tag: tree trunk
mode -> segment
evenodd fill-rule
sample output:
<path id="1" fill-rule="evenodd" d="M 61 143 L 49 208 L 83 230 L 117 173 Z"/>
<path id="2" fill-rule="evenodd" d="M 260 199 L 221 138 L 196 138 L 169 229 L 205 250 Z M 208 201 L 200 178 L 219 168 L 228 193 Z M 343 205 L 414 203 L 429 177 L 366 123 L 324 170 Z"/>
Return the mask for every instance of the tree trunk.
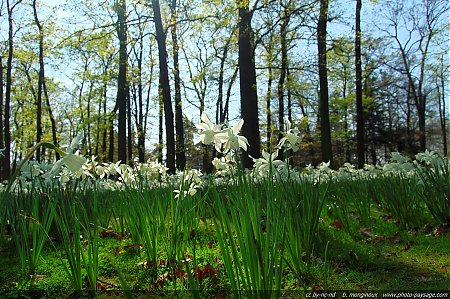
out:
<path id="1" fill-rule="evenodd" d="M 419 136 L 419 148 L 420 152 L 425 152 L 426 148 L 426 96 L 422 94 L 421 90 L 419 90 L 419 100 L 416 106 L 418 116 Z"/>
<path id="2" fill-rule="evenodd" d="M 181 88 L 181 84 L 179 66 L 179 52 L 177 32 L 177 13 L 176 8 L 177 4 L 177 0 L 172 0 L 171 7 L 171 31 L 173 51 L 174 78 L 175 88 L 175 119 L 176 141 L 176 165 L 178 170 L 184 170 L 186 166 L 185 141 L 184 134 L 183 116 L 182 111 Z"/>
<path id="3" fill-rule="evenodd" d="M 238 50 L 239 56 L 238 60 L 240 76 L 240 82 L 241 114 L 244 121 L 242 129 L 242 135 L 248 139 L 249 145 L 248 150 L 242 153 L 242 164 L 244 168 L 251 168 L 253 165 L 253 160 L 249 156 L 256 158 L 260 157 L 260 135 L 259 126 L 258 105 L 255 63 L 252 38 L 252 26 L 251 28 L 252 13 L 248 7 L 248 2 L 244 0 L 237 0 L 239 18 L 238 25 L 239 31 Z"/>
<path id="4" fill-rule="evenodd" d="M 143 106 L 143 93 L 142 72 L 143 50 L 143 38 L 141 34 L 139 42 L 140 50 L 139 48 L 139 53 L 136 57 L 138 66 L 138 87 L 137 85 L 138 91 L 138 104 L 135 109 L 137 110 L 136 125 L 138 144 L 138 158 L 140 163 L 143 163 L 145 158 L 145 135 L 143 123 L 144 118 L 143 111 L 144 107 Z"/>
<path id="5" fill-rule="evenodd" d="M 105 82 L 103 86 L 102 106 L 103 112 L 103 124 L 102 129 L 103 127 L 102 138 L 102 151 L 103 159 L 107 161 L 107 143 L 108 127 L 109 121 L 107 113 L 107 83 Z"/>
<path id="6" fill-rule="evenodd" d="M 224 112 L 223 110 L 224 115 L 223 118 L 227 123 L 229 120 L 229 102 L 230 102 L 232 86 L 234 85 L 234 83 L 236 80 L 239 69 L 240 68 L 236 67 L 234 72 L 232 76 L 228 85 L 226 97 L 224 107 Z"/>
<path id="7" fill-rule="evenodd" d="M 2 55 L 0 55 L 0 149 L 4 149 L 4 137 L 3 118 L 3 102 L 4 92 L 3 83 L 4 85 L 3 78 L 3 66 Z M 0 163 L 0 181 L 3 181 L 2 173 L 3 163 Z"/>
<path id="8" fill-rule="evenodd" d="M 328 77 L 327 76 L 327 54 L 326 43 L 327 27 L 328 5 L 328 0 L 320 0 L 320 11 L 318 25 L 317 29 L 318 51 L 319 77 L 319 84 L 320 88 L 319 97 L 319 114 L 320 122 L 321 146 L 322 162 L 330 162 L 331 166 L 333 164 L 331 136 L 331 131 L 329 113 Z"/>
<path id="9" fill-rule="evenodd" d="M 284 116 L 285 112 L 284 95 L 284 85 L 285 81 L 288 62 L 287 37 L 287 28 L 290 20 L 289 15 L 288 9 L 286 6 L 284 14 L 284 17 L 280 27 L 280 32 L 281 54 L 281 64 L 280 75 L 277 88 L 278 98 L 278 108 L 279 106 L 278 115 L 278 128 L 280 131 L 278 138 L 279 142 L 283 136 L 282 132 L 286 131 L 285 130 L 285 125 Z M 280 152 L 279 159 L 283 159 L 284 155 Z"/>
<path id="10" fill-rule="evenodd" d="M 84 66 L 81 84 L 80 85 L 78 96 L 78 102 L 80 114 L 80 120 L 78 124 L 76 124 L 76 131 L 74 135 L 76 135 L 80 129 L 80 126 L 84 131 L 83 124 L 85 124 L 86 123 L 84 114 L 85 110 L 83 106 L 83 94 L 84 86 L 86 82 L 87 73 L 88 71 L 89 57 L 86 55 L 84 58 Z M 83 134 L 82 143 L 83 147 L 86 143 L 86 136 L 87 135 Z"/>
<path id="11" fill-rule="evenodd" d="M 154 64 L 152 59 L 150 66 L 150 77 L 148 83 L 147 93 L 146 97 L 145 108 L 143 115 L 142 124 L 142 133 L 139 138 L 138 144 L 142 151 L 142 162 L 144 162 L 145 154 L 145 141 L 147 129 L 147 121 L 149 112 L 150 104 L 150 98 L 151 90 L 153 79 L 153 70 Z M 152 53 L 151 50 L 150 53 Z"/>
<path id="12" fill-rule="evenodd" d="M 89 90 L 87 98 L 87 105 L 86 109 L 87 119 L 85 123 L 84 124 L 86 132 L 85 136 L 86 138 L 86 146 L 85 153 L 89 156 L 93 155 L 92 154 L 92 149 L 91 128 L 91 123 L 90 125 L 91 119 L 91 104 L 92 96 L 93 92 L 94 82 L 92 79 L 89 86 Z"/>
<path id="13" fill-rule="evenodd" d="M 126 149 L 127 145 L 127 135 L 126 137 L 127 125 L 126 121 L 127 115 L 127 61 L 127 36 L 126 13 L 126 0 L 118 0 L 119 4 L 117 7 L 117 15 L 118 19 L 117 24 L 117 30 L 119 42 L 119 62 L 118 85 L 117 95 L 118 117 L 118 159 L 123 163 L 127 163 L 127 153 Z"/>
<path id="14" fill-rule="evenodd" d="M 8 54 L 6 76 L 5 100 L 4 113 L 4 128 L 5 148 L 4 155 L 2 159 L 2 179 L 8 179 L 10 175 L 11 169 L 11 152 L 11 143 L 10 120 L 10 110 L 12 82 L 12 64 L 14 47 L 14 43 L 13 38 L 14 38 L 13 19 L 13 11 L 16 6 L 22 2 L 22 0 L 17 1 L 14 5 L 10 6 L 10 0 L 6 0 L 7 5 L 8 21 Z"/>
<path id="15" fill-rule="evenodd" d="M 287 89 L 287 97 L 288 101 L 287 105 L 288 117 L 289 122 L 293 123 L 292 112 L 292 92 L 291 88 L 292 84 L 291 83 L 291 79 L 289 63 L 288 62 L 286 72 L 288 88 Z"/>
<path id="16" fill-rule="evenodd" d="M 128 149 L 127 158 L 127 163 L 133 163 L 133 140 L 132 127 L 131 106 L 131 100 L 129 91 L 129 87 L 127 85 L 127 91 L 126 95 L 127 103 L 127 136 L 127 151 Z"/>
<path id="17" fill-rule="evenodd" d="M 272 87 L 273 76 L 272 71 L 272 59 L 270 58 L 269 64 L 267 89 L 266 102 L 266 106 L 267 132 L 267 141 L 266 145 L 267 147 L 267 151 L 270 152 L 272 143 L 271 137 L 272 131 L 272 114 L 271 107 Z"/>
<path id="18" fill-rule="evenodd" d="M 443 151 L 443 156 L 446 157 L 448 153 L 447 140 L 447 132 L 446 127 L 447 127 L 446 123 L 447 121 L 446 117 L 446 113 L 445 88 L 445 79 L 443 71 L 444 67 L 444 64 L 443 57 L 441 57 L 441 66 L 440 82 L 437 82 L 438 95 L 439 99 L 439 109 L 440 123 L 442 135 Z"/>
<path id="19" fill-rule="evenodd" d="M 361 28 L 360 24 L 361 14 L 362 0 L 356 0 L 355 41 L 355 60 L 356 80 L 355 84 L 356 88 L 356 103 L 357 141 L 357 165 L 360 169 L 364 167 L 365 159 L 365 144 L 364 137 L 365 133 L 364 122 L 363 99 L 362 86 L 362 78 L 361 55 Z"/>
<path id="20" fill-rule="evenodd" d="M 163 131 L 164 111 L 164 103 L 161 94 L 158 98 L 159 112 L 158 118 L 158 122 L 159 126 L 158 127 L 158 146 L 157 144 L 158 152 L 158 162 L 161 163 L 163 162 L 163 141 L 164 143 L 163 136 Z M 161 91 L 158 92 L 161 93 Z"/>
<path id="21" fill-rule="evenodd" d="M 43 56 L 44 58 L 43 37 L 43 30 L 38 18 L 36 4 L 36 0 L 33 0 L 33 5 L 32 3 L 33 8 L 34 20 L 39 32 L 39 64 L 38 83 L 36 103 L 36 143 L 39 143 L 41 141 L 43 132 L 42 131 L 42 95 L 44 76 L 44 63 Z M 36 159 L 39 163 L 41 160 L 41 149 L 36 151 Z"/>
<path id="22" fill-rule="evenodd" d="M 138 144 L 138 158 L 140 163 L 143 163 L 145 158 L 145 136 L 144 127 L 143 120 L 144 122 L 143 103 L 143 93 L 142 72 L 143 50 L 143 39 L 141 35 L 140 42 L 140 50 L 139 55 L 136 55 L 138 66 L 138 104 L 136 108 L 137 112 L 137 118 L 136 125 Z M 150 81 L 149 88 L 150 88 L 151 83 Z"/>
<path id="23" fill-rule="evenodd" d="M 102 108 L 102 104 L 103 86 L 102 89 L 100 97 L 98 102 L 97 111 L 98 119 L 97 117 L 96 123 L 97 129 L 95 135 L 95 148 L 94 155 L 99 158 L 100 143 L 101 145 L 100 138 L 101 122 Z"/>
<path id="24" fill-rule="evenodd" d="M 218 99 L 217 104 L 216 123 L 220 123 L 221 124 L 225 122 L 225 116 L 223 100 L 223 93 L 224 77 L 225 65 L 231 40 L 231 38 L 228 38 L 225 45 L 224 45 L 222 57 L 221 55 L 220 60 L 220 67 L 219 71 L 218 88 Z"/>
<path id="25" fill-rule="evenodd" d="M 45 76 L 44 75 L 43 87 L 44 95 L 46 100 L 47 112 L 48 112 L 51 124 L 52 136 L 53 144 L 58 147 L 57 128 L 56 121 L 52 111 L 49 98 L 48 91 L 46 83 Z M 55 151 L 55 156 L 56 160 L 60 160 L 60 155 L 59 153 Z"/>
<path id="26" fill-rule="evenodd" d="M 407 144 L 406 143 L 407 148 L 407 152 L 410 154 L 414 153 L 414 149 L 415 147 L 413 137 L 413 133 L 411 127 L 411 85 L 409 82 L 408 87 L 406 101 L 406 126 L 407 134 L 406 138 Z"/>
<path id="27" fill-rule="evenodd" d="M 165 125 L 166 133 L 166 165 L 168 168 L 169 173 L 175 173 L 175 149 L 174 126 L 174 118 L 171 99 L 169 77 L 167 61 L 166 39 L 166 35 L 163 28 L 160 10 L 159 0 L 152 0 L 152 5 L 154 16 L 154 20 L 156 32 L 156 37 L 158 45 L 159 61 L 160 74 L 159 81 L 160 97 L 161 95 L 164 106 Z"/>
<path id="28" fill-rule="evenodd" d="M 114 160 L 115 147 L 114 124 L 115 117 L 118 109 L 117 101 L 116 104 L 113 110 L 110 114 L 108 119 L 109 123 L 109 147 L 108 160 L 111 162 L 115 161 Z"/>

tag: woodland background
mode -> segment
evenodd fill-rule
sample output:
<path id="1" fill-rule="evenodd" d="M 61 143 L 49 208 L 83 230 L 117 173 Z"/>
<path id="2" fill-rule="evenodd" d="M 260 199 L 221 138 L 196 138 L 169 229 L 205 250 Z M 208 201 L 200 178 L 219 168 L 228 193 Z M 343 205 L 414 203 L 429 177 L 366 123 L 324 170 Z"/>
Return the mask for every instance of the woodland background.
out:
<path id="1" fill-rule="evenodd" d="M 394 150 L 410 155 L 429 149 L 447 156 L 449 59 L 449 5 L 447 0 L 381 0 L 377 1 L 303 0 L 209 0 L 153 0 L 143 1 L 121 0 L 82 0 L 64 1 L 2 0 L 0 8 L 0 148 L 5 148 L 1 164 L 1 178 L 7 179 L 15 165 L 35 143 L 45 140 L 60 146 L 68 144 L 77 134 L 83 133 L 80 154 L 97 156 L 98 161 L 142 162 L 152 158 L 165 162 L 170 172 L 187 167 L 198 167 L 210 172 L 212 157 L 217 154 L 211 148 L 197 144 L 195 126 L 204 110 L 215 123 L 233 122 L 240 117 L 245 121 L 241 133 L 249 140 L 250 148 L 242 156 L 244 166 L 250 166 L 252 161 L 247 154 L 257 158 L 263 149 L 272 151 L 289 123 L 300 128 L 304 136 L 300 152 L 291 153 L 295 166 L 330 161 L 334 167 L 350 162 L 359 166 L 382 161 Z M 37 161 L 54 162 L 58 155 L 43 148 L 34 155 Z"/>

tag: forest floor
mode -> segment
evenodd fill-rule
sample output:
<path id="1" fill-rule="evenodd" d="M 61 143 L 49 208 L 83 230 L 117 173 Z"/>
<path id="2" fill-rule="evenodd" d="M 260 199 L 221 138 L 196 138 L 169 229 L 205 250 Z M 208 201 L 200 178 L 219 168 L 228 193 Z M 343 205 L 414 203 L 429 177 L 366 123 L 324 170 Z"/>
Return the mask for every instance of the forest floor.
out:
<path id="1" fill-rule="evenodd" d="M 344 292 L 363 292 L 358 296 L 370 296 L 370 292 L 377 292 L 378 299 L 382 296 L 380 292 L 423 292 L 431 296 L 441 296 L 448 299 L 450 291 L 450 224 L 435 226 L 428 225 L 414 230 L 401 230 L 389 214 L 380 214 L 373 218 L 373 223 L 369 226 L 359 224 L 356 214 L 351 225 L 346 227 L 338 220 L 321 218 L 318 237 L 319 241 L 309 262 L 305 264 L 299 273 L 295 273 L 288 267 L 283 271 L 281 296 L 302 298 L 312 291 L 336 292 L 342 297 Z M 221 257 L 221 252 L 215 235 L 207 222 L 193 234 L 193 239 L 182 261 L 168 260 L 165 256 L 163 243 L 158 254 L 161 258 L 152 264 L 146 261 L 143 250 L 139 244 L 133 244 L 129 236 L 123 236 L 111 229 L 99 231 L 99 250 L 97 290 L 96 296 L 107 298 L 149 298 L 200 295 L 201 298 L 222 298 L 233 297 Z M 77 298 L 94 296 L 91 292 L 72 292 L 67 267 L 67 261 L 57 240 L 52 240 L 52 246 L 46 246 L 35 274 L 31 276 L 22 276 L 13 240 L 6 238 L 0 242 L 0 298 L 53 298 L 58 297 Z M 190 268 L 198 281 L 199 293 L 191 291 L 189 281 L 193 276 L 188 274 Z M 87 278 L 84 284 L 84 289 L 90 289 Z M 124 286 L 131 291 L 123 292 Z"/>

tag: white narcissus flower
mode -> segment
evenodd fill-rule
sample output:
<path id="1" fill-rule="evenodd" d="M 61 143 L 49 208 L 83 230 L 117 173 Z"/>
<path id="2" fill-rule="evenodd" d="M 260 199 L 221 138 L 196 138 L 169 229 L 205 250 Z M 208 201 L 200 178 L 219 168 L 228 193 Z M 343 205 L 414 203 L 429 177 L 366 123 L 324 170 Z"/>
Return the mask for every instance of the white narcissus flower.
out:
<path id="1" fill-rule="evenodd" d="M 221 125 L 217 125 L 212 123 L 206 114 L 206 113 L 203 112 L 201 116 L 201 120 L 204 121 L 198 124 L 195 124 L 195 127 L 200 130 L 201 130 L 200 135 L 200 140 L 195 143 L 197 143 L 201 142 L 206 145 L 208 145 L 212 143 L 214 143 L 216 147 L 217 150 L 218 146 L 220 151 L 220 146 L 222 142 L 218 137 L 217 139 L 217 134 L 221 132 Z"/>
<path id="2" fill-rule="evenodd" d="M 275 152 L 271 154 L 263 150 L 261 158 L 255 159 L 253 158 L 254 163 L 254 168 L 260 175 L 264 175 L 269 173 L 270 171 L 274 172 L 278 168 L 285 167 L 286 163 L 280 160 L 275 160 L 278 155 L 278 151 Z"/>
<path id="3" fill-rule="evenodd" d="M 73 152 L 78 145 L 81 141 L 83 137 L 83 135 L 81 131 L 72 141 L 70 145 L 67 148 L 67 152 L 69 153 L 73 153 Z"/>
<path id="4" fill-rule="evenodd" d="M 402 163 L 406 163 L 410 161 L 410 159 L 409 158 L 404 156 L 398 152 L 391 152 L 391 161 L 393 161 L 401 164 Z"/>
<path id="5" fill-rule="evenodd" d="M 107 166 L 107 170 L 110 175 L 115 175 L 119 173 L 120 173 L 121 169 L 120 168 L 121 162 L 120 160 L 115 163 L 112 163 L 112 162 Z"/>
<path id="6" fill-rule="evenodd" d="M 107 178 L 109 175 L 107 168 L 107 164 L 105 163 L 101 164 L 103 165 L 97 165 L 95 169 L 96 174 L 98 175 L 100 179 L 102 179 L 106 176 Z"/>
<path id="7" fill-rule="evenodd" d="M 180 190 L 174 190 L 176 200 L 177 199 L 179 199 L 181 194 L 183 199 L 186 195 L 194 196 L 197 192 L 197 188 L 198 186 L 194 184 L 196 183 L 191 183 L 188 189 L 181 192 L 182 188 L 183 189 L 181 185 L 179 189 Z"/>
<path id="8" fill-rule="evenodd" d="M 217 157 L 212 160 L 212 163 L 216 170 L 225 170 L 229 168 L 230 167 L 225 157 L 217 158 Z"/>
<path id="9" fill-rule="evenodd" d="M 230 129 L 225 130 L 221 133 L 218 133 L 217 136 L 222 142 L 223 143 L 225 143 L 225 151 L 231 150 L 235 150 L 241 148 L 245 150 L 246 151 L 249 144 L 247 138 L 243 136 L 238 135 L 241 129 L 244 122 L 244 120 L 242 119 Z"/>
<path id="10" fill-rule="evenodd" d="M 79 172 L 79 171 L 82 167 L 85 162 L 86 164 L 87 159 L 81 156 L 80 157 L 77 153 L 75 154 L 68 154 L 61 159 L 66 166 L 72 174 L 75 174 Z"/>
<path id="11" fill-rule="evenodd" d="M 70 178 L 67 174 L 63 173 L 61 173 L 60 177 L 60 181 L 63 185 L 69 181 L 70 179 Z"/>
<path id="12" fill-rule="evenodd" d="M 291 128 L 291 124 L 288 120 L 287 123 L 286 133 L 282 133 L 286 136 L 282 138 L 277 146 L 277 148 L 282 149 L 280 148 L 285 147 L 285 150 L 291 149 L 295 152 L 299 150 L 298 144 L 302 141 L 302 137 L 298 128 Z"/>

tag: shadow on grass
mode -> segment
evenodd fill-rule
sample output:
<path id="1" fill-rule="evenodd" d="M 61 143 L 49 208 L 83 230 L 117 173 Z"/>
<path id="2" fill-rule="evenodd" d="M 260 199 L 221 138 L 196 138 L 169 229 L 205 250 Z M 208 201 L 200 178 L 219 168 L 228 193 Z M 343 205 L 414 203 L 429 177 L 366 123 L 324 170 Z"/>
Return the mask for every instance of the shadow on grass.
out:
<path id="1" fill-rule="evenodd" d="M 321 241 L 316 252 L 324 253 L 328 241 L 327 265 L 333 269 L 329 269 L 330 275 L 345 275 L 345 280 L 357 290 L 390 291 L 394 290 L 407 291 L 450 291 L 450 252 L 447 247 L 450 242 L 450 236 L 426 240 L 418 236 L 413 243 L 406 241 L 403 235 L 393 242 L 388 238 L 371 243 L 364 242 L 364 238 L 359 239 L 355 234 L 352 238 L 348 233 L 331 229 L 321 229 L 320 234 Z M 436 258 L 442 259 L 440 265 Z M 423 240 L 422 244 L 418 243 Z"/>

